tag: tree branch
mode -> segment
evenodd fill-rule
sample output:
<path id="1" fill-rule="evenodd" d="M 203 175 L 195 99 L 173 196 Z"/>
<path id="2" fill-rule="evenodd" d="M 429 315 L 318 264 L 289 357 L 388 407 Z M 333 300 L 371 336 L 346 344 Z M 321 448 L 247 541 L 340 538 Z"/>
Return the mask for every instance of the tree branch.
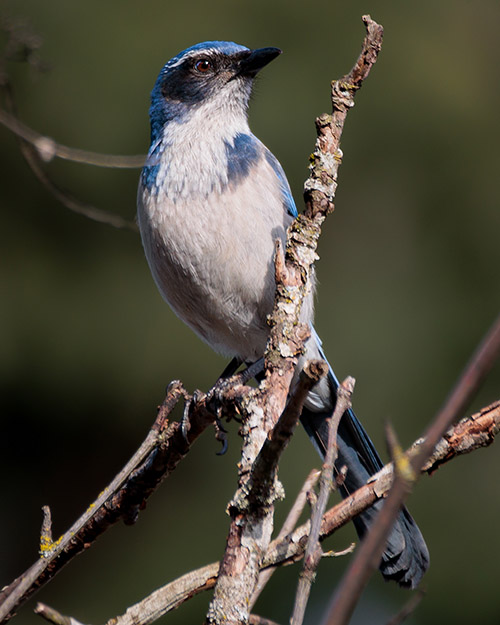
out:
<path id="1" fill-rule="evenodd" d="M 291 625 L 302 625 L 311 587 L 316 575 L 316 571 L 322 556 L 322 551 L 319 541 L 321 523 L 330 494 L 334 488 L 333 474 L 335 462 L 338 456 L 337 439 L 337 433 L 340 420 L 345 412 L 351 408 L 351 397 L 354 387 L 354 378 L 347 378 L 339 387 L 337 393 L 337 401 L 333 414 L 329 420 L 327 450 L 321 473 L 319 495 L 312 511 L 311 520 L 311 525 L 304 557 L 303 568 L 300 575 L 295 600 L 293 614 L 291 620 Z"/>
<path id="2" fill-rule="evenodd" d="M 39 133 L 22 122 L 14 115 L 0 108 L 0 123 L 19 138 L 32 145 L 41 159 L 45 162 L 49 162 L 55 158 L 59 158 L 77 163 L 110 168 L 142 168 L 145 161 L 145 155 L 134 155 L 130 156 L 105 154 L 69 147 L 59 143 L 50 137 Z"/>
<path id="3" fill-rule="evenodd" d="M 158 415 L 147 437 L 127 464 L 67 532 L 53 543 L 50 536 L 50 524 L 45 513 L 42 531 L 40 559 L 19 577 L 0 592 L 0 623 L 6 623 L 17 608 L 21 605 L 77 555 L 92 545 L 96 538 L 113 524 L 122 519 L 128 524 L 135 523 L 140 509 L 144 507 L 146 501 L 159 485 L 176 467 L 190 449 L 191 445 L 206 428 L 214 422 L 215 417 L 207 407 L 212 395 L 195 394 L 195 399 L 189 397 L 180 382 L 176 381 L 170 384 L 165 398 L 158 411 Z M 189 407 L 189 430 L 184 434 L 179 422 L 169 423 L 168 417 L 181 398 L 191 400 Z"/>
<path id="4" fill-rule="evenodd" d="M 293 222 L 287 232 L 286 258 L 278 241 L 275 260 L 276 294 L 274 308 L 270 320 L 271 330 L 266 353 L 266 376 L 259 388 L 246 403 L 245 438 L 239 472 L 239 489 L 229 507 L 231 522 L 225 550 L 213 598 L 207 616 L 207 623 L 233 625 L 248 622 L 249 614 L 248 606 L 258 581 L 260 563 L 269 543 L 272 527 L 273 503 L 278 491 L 275 474 L 269 477 L 261 492 L 259 501 L 255 500 L 248 506 L 247 491 L 253 463 L 268 433 L 275 424 L 285 405 L 292 376 L 308 330 L 300 324 L 300 311 L 304 295 L 310 290 L 309 277 L 312 265 L 317 258 L 316 250 L 322 222 L 333 209 L 338 169 L 341 161 L 340 138 L 347 112 L 353 105 L 353 98 L 375 62 L 382 38 L 382 28 L 365 15 L 364 20 L 367 31 L 360 56 L 339 92 L 332 90 L 333 116 L 324 115 L 316 120 L 318 136 L 312 162 L 310 175 L 304 186 L 305 211 Z"/>
<path id="5" fill-rule="evenodd" d="M 403 456 L 400 463 L 396 464 L 397 477 L 385 502 L 376 519 L 334 595 L 325 623 L 329 625 L 343 625 L 348 622 L 360 595 L 369 578 L 377 566 L 383 551 L 386 540 L 396 517 L 419 475 L 445 431 L 453 421 L 459 418 L 500 355 L 500 316 L 499 316 L 471 358 L 444 405 L 429 426 L 419 449 L 411 457 Z"/>
<path id="6" fill-rule="evenodd" d="M 147 597 L 131 607 L 122 615 L 109 619 L 107 625 L 148 625 L 194 596 L 215 586 L 220 562 L 214 562 L 181 577 L 156 590 Z M 441 466 L 456 457 L 490 445 L 500 431 L 500 399 L 450 428 L 436 446 L 434 453 L 422 469 L 422 473 L 432 474 Z M 385 496 L 391 487 L 393 480 L 393 466 L 390 462 L 363 487 L 327 511 L 322 518 L 319 540 L 323 541 L 349 522 L 357 515 Z M 275 567 L 294 563 L 304 557 L 308 537 L 310 533 L 309 521 L 284 536 L 280 536 L 272 541 L 261 565 L 261 571 L 264 572 Z M 407 450 L 407 455 L 411 458 L 418 454 L 423 443 L 423 439 L 419 439 Z"/>
<path id="7" fill-rule="evenodd" d="M 312 469 L 306 479 L 295 501 L 290 510 L 276 539 L 279 541 L 285 538 L 295 528 L 310 495 L 321 474 L 317 469 Z M 258 583 L 250 602 L 250 609 L 252 609 L 265 586 L 277 568 L 268 567 L 260 572 Z"/>
<path id="8" fill-rule="evenodd" d="M 68 209 L 76 213 L 103 224 L 110 225 L 116 228 L 137 231 L 136 223 L 123 218 L 119 215 L 93 206 L 78 199 L 54 182 L 42 165 L 42 160 L 49 160 L 43 156 L 42 144 L 47 152 L 50 139 L 43 138 L 34 142 L 25 139 L 22 135 L 31 136 L 29 132 L 21 132 L 18 126 L 19 132 L 16 133 L 19 139 L 19 147 L 22 155 L 35 176 L 42 185 L 46 187 L 51 194 Z M 15 109 L 15 105 L 12 86 L 6 76 L 0 86 L 11 114 L 7 114 L 0 109 L 0 121 L 10 119 L 15 120 L 13 113 Z"/>

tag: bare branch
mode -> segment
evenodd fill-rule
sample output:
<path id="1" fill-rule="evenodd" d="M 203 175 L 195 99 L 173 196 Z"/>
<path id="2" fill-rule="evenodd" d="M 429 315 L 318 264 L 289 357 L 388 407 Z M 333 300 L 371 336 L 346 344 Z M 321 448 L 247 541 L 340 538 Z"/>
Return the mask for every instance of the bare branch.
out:
<path id="1" fill-rule="evenodd" d="M 348 74 L 339 80 L 332 81 L 332 99 L 333 111 L 332 115 L 321 115 L 316 121 L 318 137 L 315 150 L 312 156 L 311 173 L 304 186 L 305 214 L 312 219 L 319 218 L 334 210 L 334 198 L 337 185 L 337 179 L 338 169 L 342 161 L 342 153 L 340 149 L 340 140 L 347 114 L 354 105 L 354 96 L 361 87 L 376 61 L 382 45 L 383 33 L 383 27 L 371 19 L 369 15 L 364 15 L 363 20 L 367 31 L 363 43 L 361 52 L 354 66 Z"/>
<path id="2" fill-rule="evenodd" d="M 319 537 L 322 520 L 330 494 L 334 487 L 333 477 L 334 465 L 338 455 L 337 440 L 338 426 L 343 415 L 351 406 L 351 397 L 354 387 L 354 378 L 347 378 L 339 387 L 337 393 L 337 400 L 333 414 L 329 420 L 327 450 L 321 473 L 319 495 L 312 511 L 311 527 L 305 552 L 303 567 L 299 579 L 291 621 L 291 625 L 301 625 L 303 621 L 312 583 L 313 583 L 322 553 L 319 541 Z"/>
<path id="3" fill-rule="evenodd" d="M 137 232 L 137 226 L 134 221 L 127 220 L 116 214 L 93 206 L 76 198 L 53 181 L 46 171 L 42 167 L 41 160 L 35 149 L 31 145 L 24 143 L 21 139 L 20 146 L 20 150 L 28 165 L 36 177 L 49 191 L 58 201 L 71 211 L 97 222 L 112 226 L 119 229 L 125 229 Z"/>
<path id="4" fill-rule="evenodd" d="M 188 396 L 180 382 L 172 382 L 169 387 L 166 397 L 159 409 L 157 418 L 147 437 L 131 459 L 109 485 L 65 534 L 54 542 L 48 541 L 47 518 L 45 514 L 43 534 L 41 542 L 41 558 L 18 578 L 0 592 L 0 622 L 7 622 L 15 610 L 21 605 L 37 590 L 46 583 L 75 556 L 91 546 L 98 536 L 121 518 L 128 524 L 136 522 L 139 510 L 165 477 L 171 473 L 190 449 L 191 445 L 214 420 L 214 415 L 207 410 L 208 396 L 199 394 L 196 401 L 191 402 L 189 415 L 190 423 L 189 431 L 184 435 L 179 422 L 169 423 L 168 417 L 179 400 Z"/>
<path id="5" fill-rule="evenodd" d="M 67 616 L 63 615 L 56 610 L 50 607 L 43 603 L 39 602 L 36 606 L 34 610 L 35 614 L 42 616 L 47 621 L 56 625 L 81 625 L 83 624 L 72 617 Z"/>
<path id="6" fill-rule="evenodd" d="M 320 471 L 315 469 L 311 470 L 299 492 L 294 503 L 291 508 L 279 533 L 276 538 L 277 542 L 283 539 L 293 531 L 307 502 L 310 493 L 320 476 Z M 268 567 L 260 573 L 258 583 L 251 599 L 249 609 L 251 610 L 266 585 L 277 568 Z"/>
<path id="7" fill-rule="evenodd" d="M 37 132 L 22 122 L 14 115 L 0 108 L 0 124 L 7 128 L 17 136 L 33 146 L 41 159 L 45 162 L 50 162 L 55 157 L 74 162 L 102 167 L 115 168 L 140 168 L 144 165 L 145 159 L 145 155 L 139 155 L 127 156 L 121 155 L 103 154 L 70 147 L 60 144 L 53 139 Z"/>
<path id="8" fill-rule="evenodd" d="M 47 151 L 48 142 L 39 141 L 37 149 L 17 133 L 19 137 L 19 145 L 21 153 L 32 171 L 37 178 L 49 191 L 60 202 L 70 210 L 95 221 L 121 229 L 138 230 L 135 222 L 125 219 L 118 215 L 95 207 L 79 200 L 55 183 L 43 168 L 40 153 L 41 145 Z M 9 118 L 16 119 L 13 115 L 15 107 L 13 88 L 6 76 L 0 86 L 11 114 Z M 4 113 L 3 117 L 5 121 L 8 114 Z"/>
<path id="9" fill-rule="evenodd" d="M 181 577 L 156 590 L 152 594 L 128 609 L 124 615 L 109 619 L 108 625 L 148 625 L 195 595 L 214 588 L 220 563 L 215 562 Z M 464 419 L 449 430 L 439 442 L 430 460 L 422 469 L 422 473 L 432 473 L 443 464 L 458 456 L 491 444 L 500 430 L 500 400 L 470 417 Z M 392 485 L 393 477 L 393 464 L 388 464 L 364 486 L 350 496 L 327 511 L 322 520 L 319 540 L 323 541 L 337 530 L 353 520 L 355 516 L 386 495 Z M 272 541 L 260 567 L 263 572 L 270 568 L 293 563 L 301 559 L 304 554 L 310 530 L 309 521 L 287 535 L 279 537 Z M 423 442 L 419 439 L 408 449 L 407 456 L 412 457 L 417 454 Z"/>
<path id="10" fill-rule="evenodd" d="M 280 495 L 280 485 L 277 481 L 277 470 L 279 459 L 289 440 L 299 419 L 306 394 L 327 371 L 325 362 L 308 362 L 280 419 L 267 437 L 262 422 L 270 423 L 273 417 L 272 410 L 279 410 L 286 400 L 287 388 L 280 385 L 277 392 L 281 400 L 270 402 L 267 397 L 269 392 L 272 399 L 275 386 L 256 391 L 249 401 L 245 402 L 245 438 L 239 470 L 239 487 L 228 507 L 232 518 L 224 557 L 221 563 L 214 595 L 207 618 L 209 622 L 222 623 L 221 614 L 227 623 L 248 622 L 250 600 L 258 581 L 262 557 L 267 549 L 271 537 L 274 500 Z M 292 368 L 289 372 L 289 385 L 293 372 Z M 276 367 L 271 375 L 276 374 Z"/>
<path id="11" fill-rule="evenodd" d="M 309 289 L 309 276 L 311 267 L 317 257 L 316 250 L 322 222 L 333 209 L 337 174 L 341 159 L 339 144 L 345 118 L 355 93 L 375 62 L 381 43 L 382 29 L 368 18 L 364 18 L 367 32 L 361 55 L 350 74 L 350 83 L 341 87 L 342 102 L 335 108 L 333 116 L 323 116 L 316 121 L 318 136 L 309 178 L 305 184 L 305 212 L 297 217 L 288 230 L 287 236 L 286 259 L 278 241 L 275 260 L 276 295 L 274 308 L 270 320 L 271 330 L 266 352 L 266 375 L 257 392 L 250 397 L 244 408 L 248 416 L 245 427 L 246 434 L 239 474 L 239 490 L 229 507 L 232 520 L 228 536 L 226 548 L 214 594 L 207 617 L 207 622 L 216 625 L 223 623 L 228 625 L 248 622 L 250 599 L 257 584 L 261 559 L 267 548 L 272 529 L 273 502 L 277 493 L 276 475 L 268 476 L 255 507 L 246 505 L 247 482 L 252 470 L 252 463 L 268 433 L 275 424 L 285 404 L 294 369 L 308 330 L 300 324 L 300 311 L 304 295 Z M 346 105 L 346 93 L 350 99 Z"/>
<path id="12" fill-rule="evenodd" d="M 108 620 L 107 625 L 148 625 L 155 621 L 168 612 L 177 608 L 193 596 L 214 587 L 220 563 L 216 562 L 184 575 L 170 583 L 156 590 L 138 603 L 128 608 L 124 614 Z"/>
<path id="13" fill-rule="evenodd" d="M 429 461 L 422 467 L 421 472 L 431 474 L 444 463 L 458 456 L 492 444 L 500 429 L 500 400 L 482 409 L 479 413 L 461 421 L 447 432 L 437 445 Z M 323 540 L 348 523 L 357 515 L 377 501 L 385 497 L 393 484 L 393 467 L 391 463 L 386 465 L 365 485 L 326 512 L 323 518 L 319 539 Z M 305 547 L 305 542 L 309 533 L 310 523 L 308 522 L 294 530 L 284 541 L 271 543 L 263 563 L 264 567 L 283 561 L 293 562 L 302 557 Z M 424 439 L 418 439 L 407 452 L 407 457 L 412 458 L 418 454 Z"/>
<path id="14" fill-rule="evenodd" d="M 360 595 L 370 576 L 377 566 L 383 551 L 386 540 L 394 521 L 419 474 L 428 461 L 440 439 L 452 422 L 459 418 L 500 355 L 500 315 L 474 353 L 446 402 L 429 426 L 419 449 L 410 459 L 409 467 L 403 458 L 404 471 L 399 471 L 392 488 L 370 531 L 367 535 L 337 590 L 331 603 L 325 623 L 332 625 L 343 625 L 348 622 Z"/>

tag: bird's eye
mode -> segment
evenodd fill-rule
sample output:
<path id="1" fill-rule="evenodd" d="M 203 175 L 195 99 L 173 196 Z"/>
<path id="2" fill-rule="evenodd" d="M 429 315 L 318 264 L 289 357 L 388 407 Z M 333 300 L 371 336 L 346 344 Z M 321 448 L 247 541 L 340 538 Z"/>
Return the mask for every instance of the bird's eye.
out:
<path id="1" fill-rule="evenodd" d="M 194 67 L 198 72 L 203 73 L 207 73 L 213 70 L 213 65 L 211 61 L 207 59 L 201 59 L 196 62 Z"/>

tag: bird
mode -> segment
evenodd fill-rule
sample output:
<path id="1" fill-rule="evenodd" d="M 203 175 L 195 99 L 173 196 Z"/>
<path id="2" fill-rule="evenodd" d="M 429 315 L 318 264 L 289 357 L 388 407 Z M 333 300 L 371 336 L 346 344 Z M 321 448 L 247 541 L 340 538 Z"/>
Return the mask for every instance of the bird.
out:
<path id="1" fill-rule="evenodd" d="M 137 219 L 145 255 L 158 290 L 175 314 L 214 350 L 238 363 L 254 363 L 263 357 L 270 330 L 267 321 L 275 298 L 274 257 L 276 239 L 285 243 L 287 228 L 297 216 L 297 210 L 284 170 L 277 159 L 251 131 L 248 122 L 248 110 L 255 76 L 282 52 L 277 47 L 249 48 L 229 41 L 206 41 L 187 48 L 168 61 L 161 70 L 152 89 L 149 113 L 151 129 L 149 150 L 140 177 L 137 200 Z M 403 508 L 388 539 L 379 568 L 385 580 L 395 580 L 401 587 L 416 588 L 429 565 L 429 552 L 419 528 L 407 510 Z M 338 431 L 336 468 L 348 467 L 339 491 L 345 497 L 364 484 L 383 464 L 371 440 L 353 411 L 349 409 L 342 416 Z M 334 410 L 339 383 L 330 365 L 329 372 L 307 395 L 300 421 L 319 452 L 324 456 L 328 437 L 328 419 Z M 314 329 L 314 284 L 302 307 L 300 320 L 310 326 L 312 332 L 296 368 L 301 369 L 308 359 L 326 359 L 320 339 Z M 353 520 L 360 538 L 366 534 L 381 503 L 379 502 Z"/>

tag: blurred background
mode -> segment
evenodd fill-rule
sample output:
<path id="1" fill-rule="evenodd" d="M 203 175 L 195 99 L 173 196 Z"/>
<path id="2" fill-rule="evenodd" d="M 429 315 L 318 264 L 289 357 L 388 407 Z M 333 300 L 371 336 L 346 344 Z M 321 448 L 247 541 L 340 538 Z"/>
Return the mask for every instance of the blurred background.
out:
<path id="1" fill-rule="evenodd" d="M 353 375 L 357 381 L 353 406 L 384 456 L 383 421 L 390 418 L 405 446 L 418 437 L 442 403 L 478 341 L 498 313 L 500 301 L 500 217 L 497 188 L 500 166 L 498 30 L 500 5 L 497 1 L 443 0 L 439 3 L 264 1 L 167 2 L 3 0 L 0 4 L 0 19 L 21 20 L 43 41 L 39 53 L 48 70 L 41 72 L 15 61 L 6 66 L 15 87 L 19 115 L 28 125 L 66 145 L 113 154 L 146 153 L 149 139 L 149 92 L 162 65 L 177 52 L 199 41 L 224 38 L 253 47 L 279 46 L 285 53 L 261 73 L 249 113 L 252 129 L 283 163 L 300 209 L 302 187 L 315 138 L 314 117 L 330 110 L 329 82 L 350 70 L 365 34 L 360 15 L 368 12 L 386 28 L 382 53 L 347 120 L 335 213 L 328 219 L 320 245 L 317 327 L 338 377 Z M 15 137 L 0 127 L 1 292 L 0 377 L 2 403 L 0 495 L 0 586 L 8 583 L 36 560 L 42 504 L 51 505 L 56 537 L 65 530 L 118 471 L 146 434 L 168 381 L 179 377 L 189 389 L 208 389 L 226 364 L 177 320 L 155 290 L 137 234 L 92 222 L 65 209 L 34 177 L 20 156 Z M 239 442 L 236 424 L 230 424 L 230 452 L 217 458 L 218 445 L 208 430 L 174 474 L 151 499 L 135 527 L 115 526 L 35 597 L 89 624 L 104 622 L 163 583 L 221 557 L 228 525 L 225 506 L 235 490 Z M 423 583 L 428 593 L 409 623 L 498 623 L 500 558 L 498 476 L 500 469 L 500 444 L 454 461 L 419 483 L 409 505 L 428 542 L 433 564 Z M 133 220 L 138 170 L 113 170 L 56 161 L 46 167 L 55 180 L 82 200 Z M 284 457 L 280 474 L 289 498 L 276 506 L 279 524 L 309 470 L 320 462 L 302 431 L 298 431 Z M 411 595 L 374 576 L 355 614 L 353 623 L 385 623 Z M 278 571 L 254 610 L 279 622 L 288 622 L 299 566 Z M 307 615 L 308 624 L 317 623 L 350 557 L 322 561 Z M 205 593 L 162 620 L 174 624 L 202 622 L 210 597 Z M 495 368 L 470 411 L 500 398 L 500 366 Z M 347 527 L 326 543 L 327 548 L 342 550 L 356 537 Z M 19 625 L 39 624 L 32 599 L 16 618 Z"/>

